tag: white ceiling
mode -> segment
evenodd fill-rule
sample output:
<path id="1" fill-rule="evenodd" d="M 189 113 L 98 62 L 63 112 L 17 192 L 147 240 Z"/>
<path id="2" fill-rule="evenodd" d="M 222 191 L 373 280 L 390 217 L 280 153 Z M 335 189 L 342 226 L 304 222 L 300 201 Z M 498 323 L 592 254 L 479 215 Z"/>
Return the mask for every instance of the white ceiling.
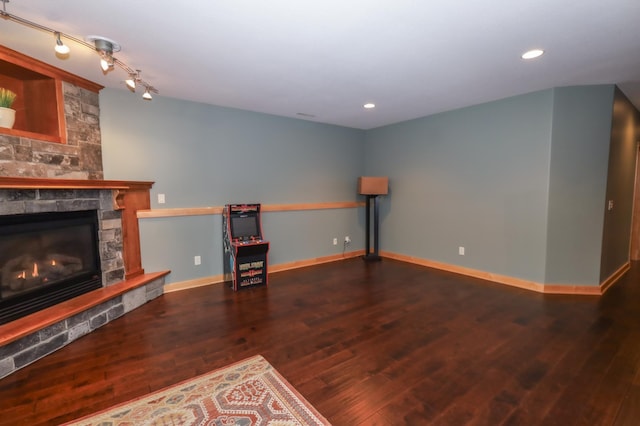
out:
<path id="1" fill-rule="evenodd" d="M 430 0 L 180 0 L 112 0 L 108 2 L 79 0 L 10 0 L 5 11 L 79 38 L 97 34 L 117 41 L 123 49 L 113 56 L 142 71 L 142 76 L 160 91 L 160 95 L 205 103 L 363 129 L 368 129 L 479 103 L 558 86 L 616 83 L 640 109 L 640 0 Z M 62 61 L 53 54 L 53 35 L 0 19 L 0 43 L 100 84 L 124 90 L 125 73 L 118 69 L 103 76 L 95 53 L 69 42 L 72 55 Z M 530 48 L 544 48 L 546 55 L 526 63 L 519 55 Z M 365 102 L 377 103 L 374 111 L 361 108 Z M 314 115 L 306 119 L 298 113 Z"/>

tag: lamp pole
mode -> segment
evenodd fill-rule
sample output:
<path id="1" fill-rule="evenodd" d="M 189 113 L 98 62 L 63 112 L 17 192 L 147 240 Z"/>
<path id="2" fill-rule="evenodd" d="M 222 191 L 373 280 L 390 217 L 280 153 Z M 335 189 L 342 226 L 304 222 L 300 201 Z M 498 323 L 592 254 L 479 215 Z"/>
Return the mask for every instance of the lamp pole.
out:
<path id="1" fill-rule="evenodd" d="M 366 261 L 379 261 L 382 259 L 379 255 L 379 200 L 378 195 L 367 195 L 366 204 L 366 252 L 363 258 Z M 373 201 L 373 254 L 370 250 L 371 218 L 371 205 Z"/>

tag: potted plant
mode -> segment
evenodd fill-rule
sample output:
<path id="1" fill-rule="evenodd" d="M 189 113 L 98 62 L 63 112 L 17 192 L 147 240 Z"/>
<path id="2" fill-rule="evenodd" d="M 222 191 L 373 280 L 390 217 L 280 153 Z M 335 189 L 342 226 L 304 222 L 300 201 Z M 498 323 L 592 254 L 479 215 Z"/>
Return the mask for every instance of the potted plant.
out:
<path id="1" fill-rule="evenodd" d="M 15 93 L 7 89 L 0 87 L 0 127 L 12 128 L 15 121 L 15 111 L 11 107 L 17 96 Z"/>

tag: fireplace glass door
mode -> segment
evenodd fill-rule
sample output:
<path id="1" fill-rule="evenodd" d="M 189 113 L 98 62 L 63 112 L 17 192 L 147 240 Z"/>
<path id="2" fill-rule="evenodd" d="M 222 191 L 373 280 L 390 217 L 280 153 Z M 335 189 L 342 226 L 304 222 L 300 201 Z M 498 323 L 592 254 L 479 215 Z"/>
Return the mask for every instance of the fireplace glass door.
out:
<path id="1" fill-rule="evenodd" d="M 81 211 L 31 214 L 0 217 L 0 323 L 20 317 L 84 293 L 93 289 L 101 287 L 98 236 L 98 224 L 96 211 Z"/>

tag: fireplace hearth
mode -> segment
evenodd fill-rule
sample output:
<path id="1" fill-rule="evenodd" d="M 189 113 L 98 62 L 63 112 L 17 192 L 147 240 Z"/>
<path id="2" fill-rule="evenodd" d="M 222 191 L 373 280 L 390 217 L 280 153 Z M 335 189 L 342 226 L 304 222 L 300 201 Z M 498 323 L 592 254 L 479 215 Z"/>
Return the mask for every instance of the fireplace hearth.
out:
<path id="1" fill-rule="evenodd" d="M 99 248 L 98 219 L 96 210 L 56 212 L 0 216 L 0 324 L 14 320 L 58 303 L 102 287 Z"/>

